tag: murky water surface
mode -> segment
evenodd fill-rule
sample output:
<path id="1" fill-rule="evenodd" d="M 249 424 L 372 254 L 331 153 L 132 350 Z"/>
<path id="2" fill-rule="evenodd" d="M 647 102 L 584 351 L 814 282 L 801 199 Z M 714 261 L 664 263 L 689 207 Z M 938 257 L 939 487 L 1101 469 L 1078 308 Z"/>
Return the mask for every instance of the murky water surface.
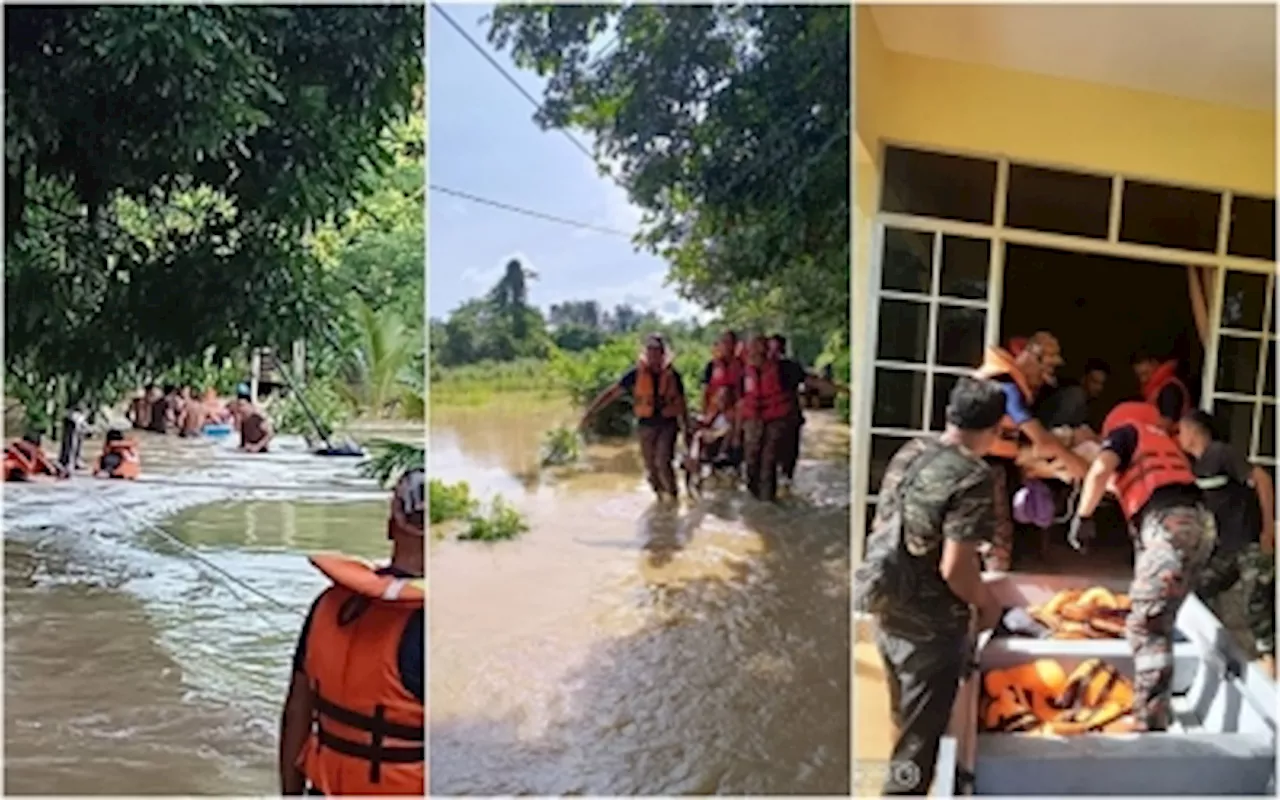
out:
<path id="1" fill-rule="evenodd" d="M 430 436 L 432 475 L 467 482 L 481 494 L 501 493 L 527 515 L 532 530 L 520 540 L 489 545 L 449 540 L 433 542 L 431 554 L 431 777 L 433 794 L 847 794 L 850 786 L 849 484 L 846 429 L 824 413 L 811 413 L 795 497 L 778 508 L 749 501 L 736 491 L 722 490 L 674 512 L 653 507 L 633 443 L 591 447 L 584 469 L 539 477 L 537 449 L 543 430 L 572 420 L 567 408 L 515 404 L 466 410 L 433 409 Z"/>
<path id="2" fill-rule="evenodd" d="M 385 558 L 386 495 L 356 473 L 356 459 L 318 459 L 287 437 L 266 457 L 238 453 L 231 441 L 191 441 L 140 433 L 145 477 L 136 484 L 79 477 L 58 485 L 5 485 L 5 792 L 21 794 L 268 794 L 277 791 L 275 743 L 279 712 L 301 616 L 326 582 L 305 560 L 305 553 L 333 549 L 371 558 Z M 199 563 L 152 526 L 195 548 L 200 555 L 253 588 L 230 585 L 213 568 Z M 383 431 L 396 438 L 419 438 L 420 428 Z"/>

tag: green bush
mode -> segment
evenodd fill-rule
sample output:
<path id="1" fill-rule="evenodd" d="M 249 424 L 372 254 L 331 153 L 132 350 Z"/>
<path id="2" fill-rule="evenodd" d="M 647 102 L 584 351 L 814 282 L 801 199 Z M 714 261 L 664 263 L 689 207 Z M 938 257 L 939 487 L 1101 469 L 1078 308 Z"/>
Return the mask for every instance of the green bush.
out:
<path id="1" fill-rule="evenodd" d="M 487 512 L 475 511 L 467 518 L 467 527 L 457 538 L 462 541 L 484 541 L 489 542 L 510 540 L 518 537 L 529 530 L 529 526 L 523 517 L 500 496 L 495 496 L 492 500 Z"/>
<path id="2" fill-rule="evenodd" d="M 376 479 L 382 486 L 390 488 L 404 474 L 413 469 L 425 469 L 425 448 L 420 445 L 375 438 L 368 444 L 372 454 L 359 465 L 359 472 L 362 476 Z"/>
<path id="3" fill-rule="evenodd" d="M 472 497 L 469 486 L 466 482 L 447 484 L 438 479 L 430 479 L 429 484 L 429 499 L 430 521 L 433 525 L 468 517 L 476 510 L 477 501 Z"/>
<path id="4" fill-rule="evenodd" d="M 328 380 L 316 380 L 301 389 L 302 395 L 319 422 L 326 428 L 325 435 L 331 435 L 350 419 L 350 406 Z M 310 437 L 315 435 L 315 429 L 297 395 L 292 391 L 271 403 L 270 412 L 276 430 L 283 433 L 299 434 Z"/>
<path id="5" fill-rule="evenodd" d="M 563 466 L 578 462 L 581 456 L 581 442 L 579 434 L 575 429 L 561 426 L 547 431 L 544 435 L 540 456 L 540 462 L 543 467 L 558 466 Z"/>

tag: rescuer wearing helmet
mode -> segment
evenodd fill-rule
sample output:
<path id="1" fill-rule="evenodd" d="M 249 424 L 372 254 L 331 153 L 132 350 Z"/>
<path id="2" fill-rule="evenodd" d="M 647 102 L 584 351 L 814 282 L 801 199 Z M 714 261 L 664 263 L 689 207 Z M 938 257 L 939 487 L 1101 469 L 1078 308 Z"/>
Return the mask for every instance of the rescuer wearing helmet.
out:
<path id="1" fill-rule="evenodd" d="M 1086 476 L 1069 534 L 1071 544 L 1082 551 L 1097 534 L 1091 517 L 1108 489 L 1115 494 L 1134 538 L 1135 561 L 1130 593 L 1132 608 L 1128 616 L 1127 637 L 1133 651 L 1135 670 L 1134 718 L 1138 730 L 1165 731 L 1170 723 L 1173 664 L 1172 638 L 1175 618 L 1185 596 L 1194 589 L 1216 543 L 1215 525 L 1187 456 L 1170 434 L 1156 405 L 1132 400 L 1117 405 L 1104 420 L 1102 449 Z"/>
<path id="2" fill-rule="evenodd" d="M 424 524 L 426 482 L 422 468 L 402 475 L 394 490 L 387 532 L 392 544 L 391 563 L 378 569 L 355 559 L 335 555 L 313 556 L 311 562 L 334 583 L 314 603 L 301 632 L 293 664 L 293 674 L 281 720 L 279 767 L 283 795 L 382 795 L 421 796 L 426 794 L 424 664 L 425 631 Z"/>

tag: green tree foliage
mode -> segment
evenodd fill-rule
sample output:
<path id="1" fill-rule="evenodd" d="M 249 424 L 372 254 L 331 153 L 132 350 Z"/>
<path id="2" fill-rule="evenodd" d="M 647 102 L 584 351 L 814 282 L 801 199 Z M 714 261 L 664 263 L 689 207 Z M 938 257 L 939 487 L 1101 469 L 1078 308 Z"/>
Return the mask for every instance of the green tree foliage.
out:
<path id="1" fill-rule="evenodd" d="M 672 262 L 672 277 L 685 297 L 738 318 L 759 322 L 784 317 L 783 330 L 808 329 L 820 336 L 831 330 L 847 331 L 849 287 L 849 6 L 667 5 L 579 6 L 501 5 L 493 16 L 489 40 L 512 55 L 517 64 L 549 79 L 537 121 L 545 127 L 584 129 L 594 135 L 600 162 L 609 164 L 633 201 L 647 212 L 641 242 Z"/>
<path id="2" fill-rule="evenodd" d="M 537 277 L 517 260 L 511 260 L 506 266 L 503 276 L 484 297 L 470 300 L 452 312 L 444 322 L 434 324 L 431 333 L 433 362 L 446 367 L 485 361 L 509 361 L 522 358 L 544 358 L 551 346 L 542 312 L 528 303 L 528 281 Z"/>
<path id="3" fill-rule="evenodd" d="M 32 390 L 64 377 L 72 394 L 103 392 L 133 371 L 158 373 L 193 358 L 218 358 L 251 343 L 277 345 L 315 336 L 345 294 L 333 270 L 326 270 L 304 240 L 323 221 L 344 213 L 397 159 L 384 134 L 408 116 L 422 76 L 422 6 L 10 6 L 5 8 L 6 84 L 6 352 L 9 375 Z"/>

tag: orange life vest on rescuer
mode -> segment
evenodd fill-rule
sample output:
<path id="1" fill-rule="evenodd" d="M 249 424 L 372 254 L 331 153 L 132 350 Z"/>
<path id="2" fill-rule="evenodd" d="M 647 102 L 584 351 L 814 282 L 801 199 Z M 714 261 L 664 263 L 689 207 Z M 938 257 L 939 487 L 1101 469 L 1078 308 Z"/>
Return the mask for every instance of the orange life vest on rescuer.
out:
<path id="1" fill-rule="evenodd" d="M 1184 383 L 1176 375 L 1177 361 L 1169 361 L 1160 365 L 1153 373 L 1142 389 L 1144 400 L 1151 405 L 1156 406 L 1161 392 L 1170 385 L 1176 386 L 1181 390 L 1183 401 L 1179 417 L 1185 416 L 1191 409 L 1190 394 Z"/>
<path id="2" fill-rule="evenodd" d="M 1008 351 L 998 347 L 991 347 L 986 350 L 983 363 L 976 372 L 978 377 L 990 380 L 1006 377 L 1012 379 L 1029 407 L 1035 397 L 1025 377 L 1015 363 L 1014 358 Z M 1012 460 L 1018 456 L 1019 428 L 1007 414 L 1000 421 L 998 438 L 989 451 L 990 456 Z"/>
<path id="3" fill-rule="evenodd" d="M 404 687 L 399 677 L 398 654 L 403 633 L 411 616 L 425 607 L 425 581 L 380 574 L 363 561 L 335 555 L 316 555 L 309 560 L 335 583 L 318 600 L 311 619 L 304 666 L 312 694 L 314 718 L 310 737 L 298 762 L 310 785 L 326 795 L 384 795 L 423 796 L 426 792 L 425 733 L 425 706 Z"/>
<path id="4" fill-rule="evenodd" d="M 1110 483 L 1111 490 L 1117 497 L 1127 520 L 1134 520 L 1158 489 L 1173 485 L 1195 485 L 1196 480 L 1188 458 L 1165 428 L 1156 406 L 1146 402 L 1129 401 L 1117 405 L 1105 418 L 1102 433 L 1104 438 L 1121 427 L 1132 426 L 1138 433 L 1138 443 L 1127 468 L 1113 477 Z"/>
<path id="5" fill-rule="evenodd" d="M 131 440 L 107 441 L 98 463 L 98 471 L 107 473 L 109 477 L 134 480 L 140 476 L 141 463 L 136 444 Z M 107 459 L 112 455 L 116 455 L 119 459 Z"/>
<path id="6" fill-rule="evenodd" d="M 633 389 L 633 410 L 636 418 L 647 419 L 656 416 L 669 419 L 683 418 L 685 409 L 684 399 L 677 385 L 674 372 L 669 363 L 661 366 L 655 386 L 653 371 L 645 360 L 641 359 L 636 366 L 636 382 Z"/>
<path id="7" fill-rule="evenodd" d="M 766 422 L 782 419 L 788 416 L 792 407 L 792 397 L 782 386 L 780 363 L 775 360 L 768 360 L 762 366 L 746 365 L 744 372 L 744 393 L 739 407 L 741 418 L 745 420 L 760 420 Z"/>
<path id="8" fill-rule="evenodd" d="M 5 480 L 23 480 L 35 474 L 38 457 L 35 446 L 24 440 L 17 440 L 7 445 L 5 451 Z"/>

